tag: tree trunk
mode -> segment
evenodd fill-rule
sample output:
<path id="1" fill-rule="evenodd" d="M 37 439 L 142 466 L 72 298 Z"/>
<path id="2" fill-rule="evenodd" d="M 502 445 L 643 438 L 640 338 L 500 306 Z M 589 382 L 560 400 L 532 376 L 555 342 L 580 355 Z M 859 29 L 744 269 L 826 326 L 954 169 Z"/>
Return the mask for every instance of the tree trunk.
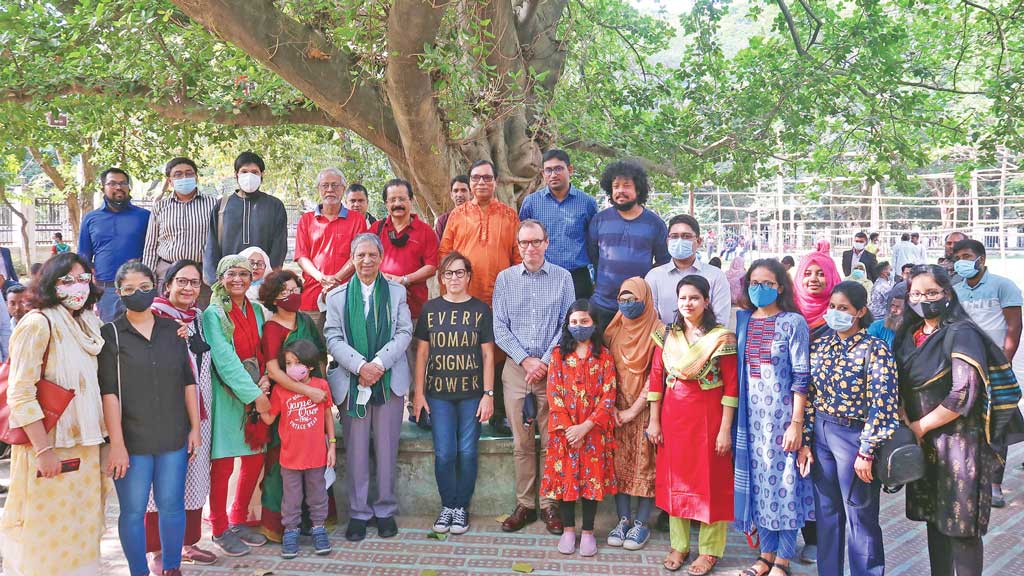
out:
<path id="1" fill-rule="evenodd" d="M 25 264 L 26 270 L 30 269 L 33 263 L 33 258 L 34 246 L 30 245 L 28 229 L 28 220 L 24 213 L 17 209 L 7 196 L 5 184 L 0 183 L 0 202 L 10 210 L 20 221 L 20 232 L 22 239 L 22 259 Z"/>

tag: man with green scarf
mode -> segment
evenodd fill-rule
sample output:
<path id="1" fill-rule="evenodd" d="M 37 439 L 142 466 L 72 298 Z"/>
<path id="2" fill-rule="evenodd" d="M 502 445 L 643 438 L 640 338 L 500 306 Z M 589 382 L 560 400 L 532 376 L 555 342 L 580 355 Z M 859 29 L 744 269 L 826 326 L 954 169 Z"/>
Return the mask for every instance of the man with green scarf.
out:
<path id="1" fill-rule="evenodd" d="M 398 509 L 394 488 L 400 431 L 404 409 L 404 397 L 409 391 L 411 376 L 406 353 L 411 341 L 413 327 L 405 289 L 402 285 L 387 280 L 379 271 L 384 252 L 380 239 L 372 233 L 362 233 L 351 242 L 351 258 L 356 272 L 352 279 L 331 291 L 326 298 L 327 309 L 325 332 L 328 350 L 338 365 L 327 372 L 332 394 L 341 412 L 346 448 L 346 465 L 350 520 L 346 533 L 348 541 L 359 541 L 365 538 L 367 521 L 377 518 L 378 535 L 384 538 L 394 537 L 398 530 L 394 517 Z M 376 463 L 377 499 L 369 503 L 369 456 L 371 439 Z"/>

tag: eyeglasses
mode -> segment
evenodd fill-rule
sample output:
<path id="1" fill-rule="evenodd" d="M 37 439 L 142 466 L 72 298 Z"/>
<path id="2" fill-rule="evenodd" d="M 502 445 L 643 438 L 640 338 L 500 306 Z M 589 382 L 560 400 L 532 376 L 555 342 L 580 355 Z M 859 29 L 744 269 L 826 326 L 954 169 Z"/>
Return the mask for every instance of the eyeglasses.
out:
<path id="1" fill-rule="evenodd" d="M 618 304 L 622 304 L 624 305 L 634 303 L 638 301 L 639 300 L 635 297 L 626 297 L 622 298 L 619 298 L 617 301 Z"/>
<path id="2" fill-rule="evenodd" d="M 253 269 L 263 269 L 267 268 L 266 263 L 260 260 L 249 260 L 248 262 Z"/>
<path id="3" fill-rule="evenodd" d="M 914 302 L 919 302 L 922 300 L 935 301 L 941 298 L 946 293 L 942 290 L 929 290 L 924 292 L 915 291 L 908 294 L 909 299 Z"/>
<path id="4" fill-rule="evenodd" d="M 340 183 L 320 183 L 318 186 L 319 189 L 324 190 L 339 190 L 345 188 L 344 184 Z"/>
<path id="5" fill-rule="evenodd" d="M 525 249 L 531 246 L 535 248 L 539 248 L 547 241 L 544 239 L 536 239 L 532 240 L 521 240 L 517 242 L 520 248 Z"/>
<path id="6" fill-rule="evenodd" d="M 86 284 L 91 282 L 93 276 L 89 273 L 82 273 L 77 276 L 67 275 L 57 278 L 57 285 L 67 286 L 75 284 Z"/>
<path id="7" fill-rule="evenodd" d="M 181 288 L 191 287 L 195 289 L 199 289 L 203 282 L 199 279 L 190 279 L 182 277 L 178 277 L 174 279 L 175 285 Z"/>
<path id="8" fill-rule="evenodd" d="M 686 240 L 694 240 L 698 237 L 692 233 L 675 233 L 673 234 L 669 234 L 668 237 L 669 240 L 677 240 L 681 239 Z"/>
<path id="9" fill-rule="evenodd" d="M 137 292 L 141 292 L 148 293 L 154 289 L 154 284 L 147 282 L 135 287 L 122 287 L 118 289 L 119 294 L 123 296 L 129 296 L 133 295 Z"/>
<path id="10" fill-rule="evenodd" d="M 224 278 L 229 280 L 238 279 L 251 279 L 252 275 L 251 272 L 242 270 L 244 271 L 229 271 L 224 273 Z"/>
<path id="11" fill-rule="evenodd" d="M 130 188 L 130 183 L 126 181 L 108 181 L 103 185 L 112 188 Z"/>
<path id="12" fill-rule="evenodd" d="M 566 171 L 565 167 L 561 166 L 556 166 L 550 167 L 543 168 L 543 173 L 546 175 L 556 175 L 564 173 Z"/>
<path id="13" fill-rule="evenodd" d="M 495 177 L 492 175 L 474 175 L 470 177 L 471 182 L 478 183 L 491 183 L 495 181 Z"/>
<path id="14" fill-rule="evenodd" d="M 761 282 L 757 281 L 751 281 L 749 284 L 750 287 L 763 287 L 771 289 L 774 289 L 778 287 L 778 283 L 771 281 L 765 281 Z"/>
<path id="15" fill-rule="evenodd" d="M 291 289 L 283 289 L 277 298 L 278 300 L 282 300 L 292 295 L 297 294 L 301 294 L 302 289 L 298 287 Z"/>
<path id="16" fill-rule="evenodd" d="M 190 170 L 186 172 L 180 171 L 175 171 L 170 174 L 170 178 L 173 179 L 188 178 L 192 178 L 197 176 L 196 172 Z"/>
<path id="17" fill-rule="evenodd" d="M 450 279 L 454 278 L 461 279 L 466 277 L 469 272 L 465 269 L 458 269 L 456 270 L 447 270 L 443 272 L 443 277 L 446 279 Z"/>

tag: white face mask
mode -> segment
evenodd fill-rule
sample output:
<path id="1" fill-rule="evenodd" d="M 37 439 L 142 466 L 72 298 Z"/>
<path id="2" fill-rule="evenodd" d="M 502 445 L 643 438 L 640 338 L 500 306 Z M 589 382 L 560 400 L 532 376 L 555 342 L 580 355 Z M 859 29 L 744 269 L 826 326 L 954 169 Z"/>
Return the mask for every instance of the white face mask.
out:
<path id="1" fill-rule="evenodd" d="M 371 398 L 372 394 L 372 387 L 357 386 L 356 411 L 356 415 L 359 419 L 365 417 L 366 413 L 366 406 Z"/>
<path id="2" fill-rule="evenodd" d="M 248 173 L 241 173 L 237 175 L 238 183 L 241 190 L 246 193 L 251 193 L 257 191 L 261 184 L 261 176 L 256 174 Z"/>

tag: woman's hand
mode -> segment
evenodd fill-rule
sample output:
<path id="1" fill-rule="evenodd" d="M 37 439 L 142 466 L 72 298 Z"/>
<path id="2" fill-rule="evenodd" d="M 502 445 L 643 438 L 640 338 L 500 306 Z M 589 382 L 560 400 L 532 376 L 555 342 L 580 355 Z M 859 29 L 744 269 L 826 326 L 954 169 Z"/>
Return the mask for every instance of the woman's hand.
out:
<path id="1" fill-rule="evenodd" d="M 731 443 L 731 430 L 727 428 L 721 428 L 717 436 L 715 448 L 716 452 L 719 456 L 726 456 L 730 452 L 732 444 Z"/>
<path id="2" fill-rule="evenodd" d="M 920 420 L 912 422 L 908 425 L 909 429 L 913 432 L 919 443 L 923 440 L 925 433 L 921 425 L 921 421 Z"/>
<path id="3" fill-rule="evenodd" d="M 476 416 L 479 422 L 484 423 L 490 419 L 494 412 L 493 397 L 485 394 L 481 399 L 476 414 Z"/>
<path id="4" fill-rule="evenodd" d="M 657 445 L 661 444 L 663 440 L 660 422 L 652 418 L 646 430 L 646 437 L 651 443 Z"/>
<path id="5" fill-rule="evenodd" d="M 124 478 L 130 465 L 129 462 L 129 456 L 126 447 L 122 444 L 112 444 L 111 446 L 107 473 L 115 480 Z"/>
<path id="6" fill-rule="evenodd" d="M 181 338 L 187 341 L 189 337 L 188 324 L 178 320 L 179 328 L 177 331 L 177 335 Z"/>
<path id="7" fill-rule="evenodd" d="M 798 451 L 797 460 L 798 470 L 802 478 L 803 477 L 807 477 L 810 473 L 814 459 L 811 450 L 809 446 L 804 446 Z"/>
<path id="8" fill-rule="evenodd" d="M 60 474 L 61 466 L 60 459 L 52 448 L 37 457 L 37 470 L 40 475 L 45 478 L 53 478 Z"/>
<path id="9" fill-rule="evenodd" d="M 592 424 L 587 422 L 568 427 L 565 431 L 566 438 L 572 448 L 578 448 L 586 436 L 592 428 Z"/>
<path id="10" fill-rule="evenodd" d="M 326 399 L 327 395 L 327 391 L 313 386 L 308 386 L 305 394 L 310 400 L 316 404 L 323 403 Z"/>
<path id="11" fill-rule="evenodd" d="M 263 394 L 268 394 L 270 391 L 270 381 L 269 376 L 263 375 L 260 379 L 258 385 Z"/>
<path id="12" fill-rule="evenodd" d="M 801 449 L 802 443 L 802 423 L 796 422 L 791 422 L 784 433 L 783 440 L 783 450 L 787 452 L 794 452 Z"/>
<path id="13" fill-rule="evenodd" d="M 424 409 L 429 416 L 430 412 L 428 403 L 424 394 L 416 394 L 413 403 L 413 417 L 416 422 L 420 422 Z"/>
<path id="14" fill-rule="evenodd" d="M 197 451 L 201 445 L 202 441 L 199 429 L 193 429 L 189 432 L 188 439 L 188 452 L 190 461 L 196 456 Z"/>
<path id="15" fill-rule="evenodd" d="M 864 482 L 870 484 L 873 480 L 872 466 L 873 462 L 859 455 L 855 460 L 854 466 L 854 470 L 857 476 Z"/>
<path id="16" fill-rule="evenodd" d="M 617 413 L 617 425 L 624 425 L 634 420 L 639 416 L 639 412 L 635 410 L 632 407 L 625 410 L 621 411 Z"/>

